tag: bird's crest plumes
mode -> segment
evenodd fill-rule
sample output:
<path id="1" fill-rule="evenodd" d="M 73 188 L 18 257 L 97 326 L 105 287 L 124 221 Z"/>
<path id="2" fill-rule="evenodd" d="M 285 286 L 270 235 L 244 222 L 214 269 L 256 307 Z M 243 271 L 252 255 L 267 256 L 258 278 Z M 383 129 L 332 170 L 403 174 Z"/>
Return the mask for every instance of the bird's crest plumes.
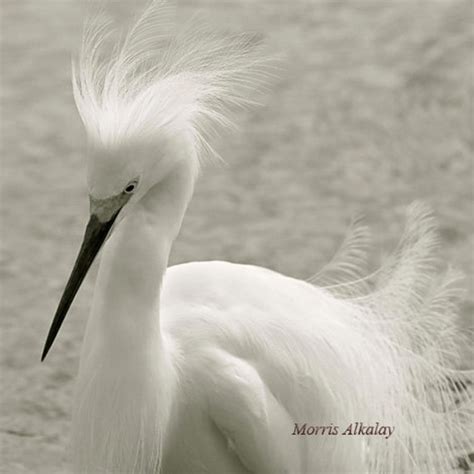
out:
<path id="1" fill-rule="evenodd" d="M 178 28 L 174 21 L 174 6 L 168 2 L 156 0 L 152 2 L 119 41 L 114 41 L 112 23 L 101 14 L 86 23 L 79 60 L 73 64 L 73 85 L 75 101 L 89 138 L 107 146 L 115 145 L 134 139 L 152 139 L 160 130 L 169 133 L 189 132 L 199 151 L 211 151 L 208 138 L 218 131 L 233 125 L 232 117 L 235 110 L 254 103 L 253 92 L 264 84 L 267 75 L 269 62 L 262 53 L 262 43 L 256 34 L 219 34 L 202 25 L 190 24 Z"/>

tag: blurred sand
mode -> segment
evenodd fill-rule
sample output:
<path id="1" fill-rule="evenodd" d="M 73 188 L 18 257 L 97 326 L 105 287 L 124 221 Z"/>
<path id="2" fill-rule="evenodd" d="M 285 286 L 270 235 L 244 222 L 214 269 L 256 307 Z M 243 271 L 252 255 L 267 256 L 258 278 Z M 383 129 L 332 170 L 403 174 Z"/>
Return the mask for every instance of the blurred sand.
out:
<path id="1" fill-rule="evenodd" d="M 173 263 L 195 260 L 220 259 L 264 265 L 297 277 L 308 277 L 329 258 L 353 213 L 363 210 L 374 230 L 376 257 L 394 245 L 402 227 L 404 207 L 415 198 L 427 199 L 439 216 L 446 258 L 466 273 L 467 300 L 462 309 L 466 328 L 473 310 L 473 215 L 472 38 L 473 4 L 469 1 L 285 1 L 191 0 L 179 2 L 183 16 L 200 6 L 213 24 L 264 32 L 273 50 L 282 51 L 288 56 L 266 106 L 244 118 L 241 134 L 226 140 L 218 148 L 229 165 L 206 169 L 172 255 Z M 81 239 L 88 207 L 84 171 L 84 135 L 72 100 L 70 82 L 70 56 L 78 44 L 84 8 L 78 1 L 3 0 L 1 4 L 2 195 L 1 210 L 2 275 L 1 323 L 1 469 L 6 473 L 68 473 L 66 451 L 74 376 L 94 278 L 89 276 L 45 365 L 38 361 L 49 324 Z M 141 2 L 114 2 L 109 9 L 120 20 L 126 20 Z M 473 366 L 469 354 L 464 365 Z"/>

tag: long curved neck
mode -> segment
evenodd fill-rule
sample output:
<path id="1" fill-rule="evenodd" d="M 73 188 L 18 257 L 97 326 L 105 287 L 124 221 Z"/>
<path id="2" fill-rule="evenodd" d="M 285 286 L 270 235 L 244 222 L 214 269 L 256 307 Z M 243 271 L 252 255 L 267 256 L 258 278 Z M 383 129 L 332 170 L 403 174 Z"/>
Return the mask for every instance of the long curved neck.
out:
<path id="1" fill-rule="evenodd" d="M 104 248 L 97 278 L 91 314 L 84 344 L 83 357 L 87 357 L 97 349 L 110 353 L 116 362 L 118 357 L 129 360 L 131 356 L 148 351 L 151 346 L 156 346 L 161 339 L 159 314 L 161 283 L 168 264 L 168 260 L 172 244 L 181 226 L 182 220 L 194 187 L 194 178 L 193 171 L 185 163 L 179 165 L 162 181 L 150 189 L 118 226 Z"/>
<path id="2" fill-rule="evenodd" d="M 173 346 L 162 335 L 160 329 L 160 291 L 172 244 L 178 232 L 194 186 L 193 170 L 183 162 L 156 185 L 135 205 L 119 224 L 104 247 L 96 283 L 93 302 L 82 350 L 73 416 L 72 441 L 73 461 L 76 471 L 82 473 L 157 472 L 161 456 L 161 447 L 168 424 L 178 378 L 173 360 Z"/>

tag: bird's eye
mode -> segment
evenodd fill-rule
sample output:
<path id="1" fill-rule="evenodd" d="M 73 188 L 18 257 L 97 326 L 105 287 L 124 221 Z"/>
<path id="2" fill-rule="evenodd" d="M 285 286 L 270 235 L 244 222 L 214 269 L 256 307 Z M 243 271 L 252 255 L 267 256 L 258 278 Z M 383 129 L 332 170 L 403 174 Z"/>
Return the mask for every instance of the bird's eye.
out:
<path id="1" fill-rule="evenodd" d="M 138 181 L 136 180 L 134 180 L 127 184 L 123 191 L 125 194 L 133 194 L 135 191 L 137 187 Z"/>

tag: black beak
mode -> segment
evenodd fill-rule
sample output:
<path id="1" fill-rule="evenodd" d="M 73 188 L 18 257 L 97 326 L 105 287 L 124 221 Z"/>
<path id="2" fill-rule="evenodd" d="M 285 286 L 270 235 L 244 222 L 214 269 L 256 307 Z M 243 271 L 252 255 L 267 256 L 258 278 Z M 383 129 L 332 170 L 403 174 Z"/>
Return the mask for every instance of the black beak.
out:
<path id="1" fill-rule="evenodd" d="M 92 214 L 86 228 L 84 239 L 72 271 L 63 293 L 48 334 L 40 361 L 44 360 L 56 337 L 77 292 L 89 269 L 106 238 L 117 216 L 119 211 L 113 214 L 111 218 L 105 222 L 101 222 L 96 214 Z"/>

